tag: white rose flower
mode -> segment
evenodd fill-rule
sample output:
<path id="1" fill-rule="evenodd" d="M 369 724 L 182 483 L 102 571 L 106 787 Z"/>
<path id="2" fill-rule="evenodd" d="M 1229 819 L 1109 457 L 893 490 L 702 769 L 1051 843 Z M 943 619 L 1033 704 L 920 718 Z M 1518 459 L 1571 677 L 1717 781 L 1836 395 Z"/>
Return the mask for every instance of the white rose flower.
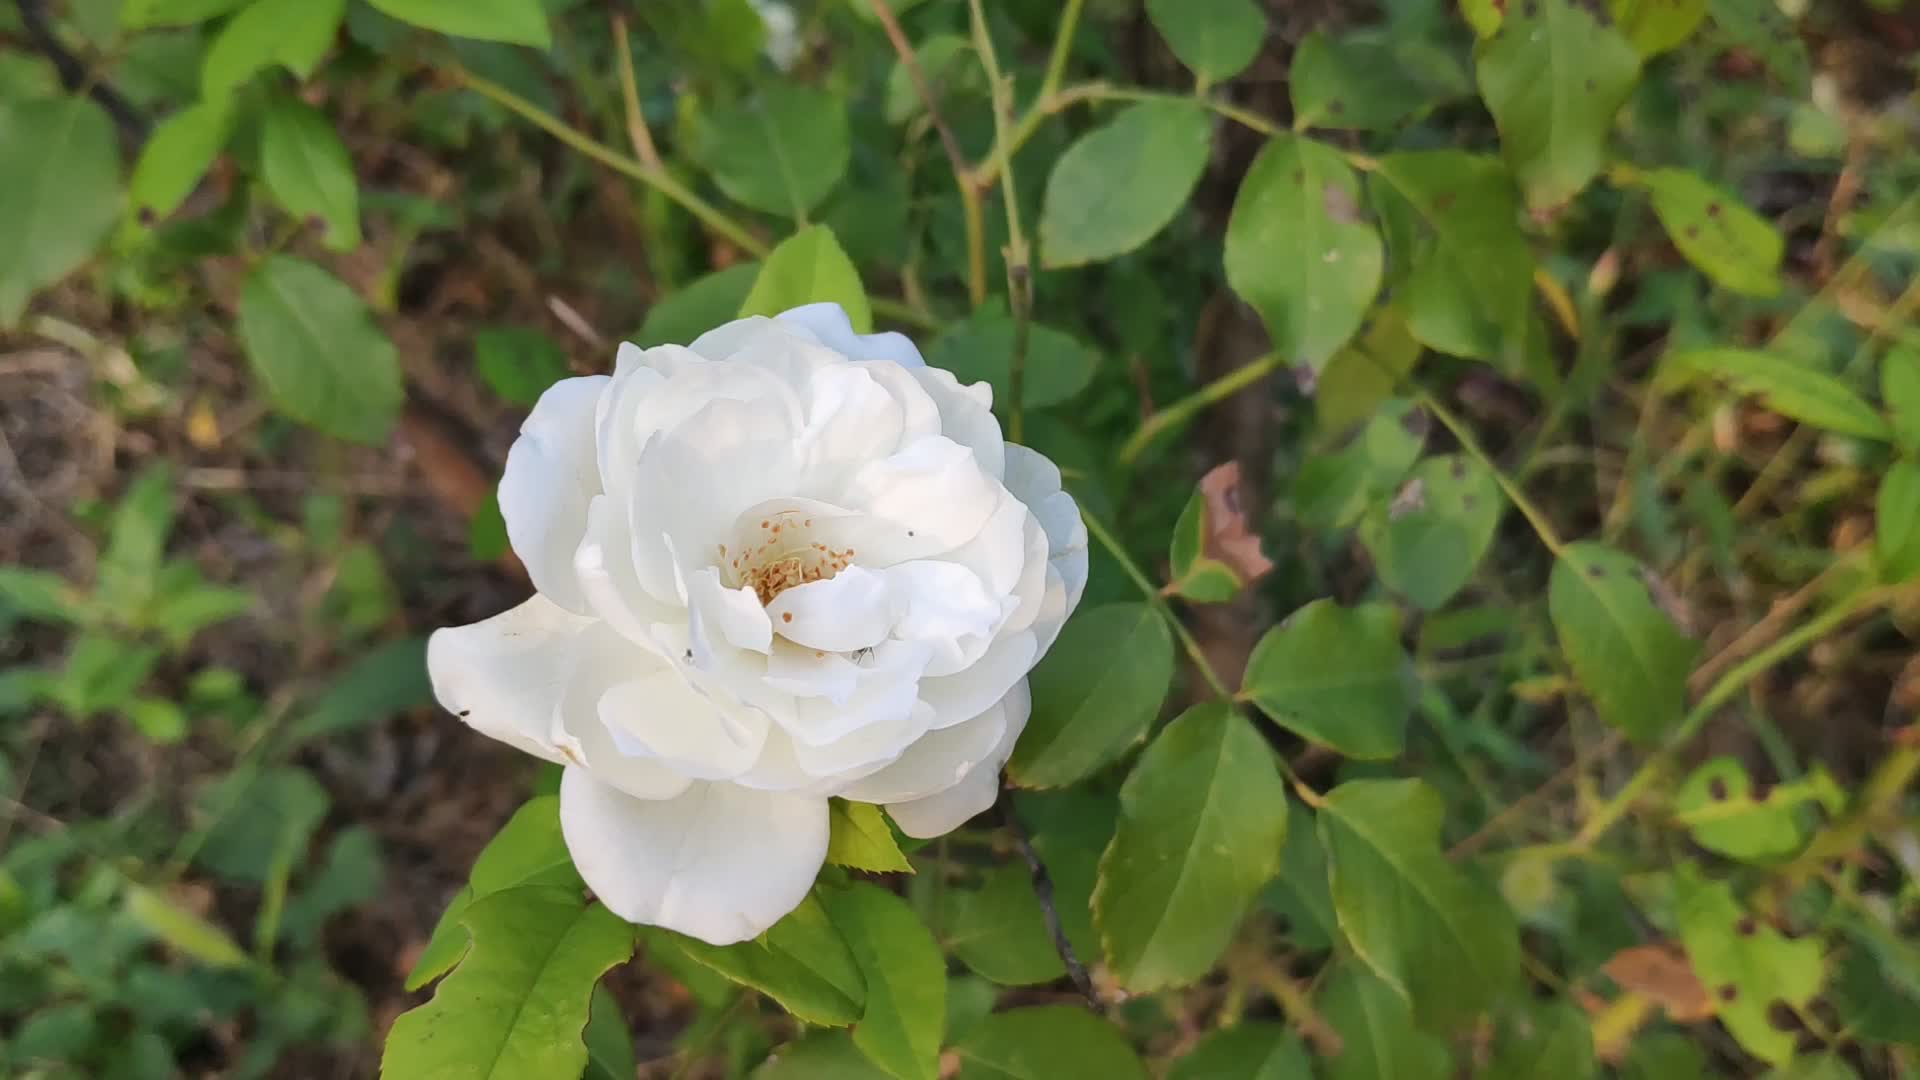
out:
<path id="1" fill-rule="evenodd" d="M 1086 529 L 1056 467 L 1037 452 L 1004 442 L 986 383 L 962 386 L 897 333 L 857 335 L 839 305 L 818 304 L 726 324 L 686 346 L 620 347 L 615 374 L 562 380 L 540 397 L 510 452 L 498 496 L 510 538 L 538 592 L 524 604 L 476 624 L 438 630 L 429 642 L 428 665 L 438 701 L 481 732 L 565 767 L 559 798 L 564 838 L 584 880 L 617 915 L 724 945 L 756 936 L 803 901 L 826 856 L 829 796 L 882 805 L 910 836 L 943 835 L 996 801 L 999 774 L 1030 714 L 1026 674 L 1049 647 L 1081 595 L 1087 572 Z"/>

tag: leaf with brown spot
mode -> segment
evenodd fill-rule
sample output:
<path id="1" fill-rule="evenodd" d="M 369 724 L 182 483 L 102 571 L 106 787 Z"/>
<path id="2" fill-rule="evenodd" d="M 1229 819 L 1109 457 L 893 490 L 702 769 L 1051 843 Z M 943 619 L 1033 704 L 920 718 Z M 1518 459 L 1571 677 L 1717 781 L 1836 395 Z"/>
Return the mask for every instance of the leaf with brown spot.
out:
<path id="1" fill-rule="evenodd" d="M 1716 1009 L 1712 996 L 1696 975 L 1683 949 L 1671 941 L 1624 948 L 1607 961 L 1602 970 L 1624 989 L 1640 995 L 1660 1005 L 1671 1019 L 1679 1023 L 1697 1022 L 1710 1018 Z"/>
<path id="2" fill-rule="evenodd" d="M 1271 572 L 1273 565 L 1262 550 L 1260 536 L 1251 528 L 1242 501 L 1238 462 L 1227 462 L 1209 471 L 1203 478 L 1176 525 L 1169 552 L 1173 578 L 1165 592 L 1199 602 L 1223 602 L 1236 596 L 1245 586 Z"/>

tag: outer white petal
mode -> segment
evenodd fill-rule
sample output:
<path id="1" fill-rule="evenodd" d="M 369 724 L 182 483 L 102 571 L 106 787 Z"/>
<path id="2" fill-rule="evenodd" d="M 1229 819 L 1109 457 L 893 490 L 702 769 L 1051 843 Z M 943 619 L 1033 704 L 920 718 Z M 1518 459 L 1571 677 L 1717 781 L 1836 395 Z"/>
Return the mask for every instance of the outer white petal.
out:
<path id="1" fill-rule="evenodd" d="M 1030 670 L 1039 656 L 1037 637 L 1030 629 L 1009 634 L 994 641 L 979 659 L 965 669 L 949 675 L 923 678 L 919 685 L 920 698 L 936 710 L 933 728 L 943 728 L 979 714 L 1006 695 Z"/>
<path id="2" fill-rule="evenodd" d="M 972 660 L 968 647 L 984 649 L 1004 611 L 999 598 L 991 594 L 978 575 L 958 563 L 939 560 L 916 560 L 888 567 L 884 572 L 891 593 L 898 599 L 900 614 L 893 633 L 901 639 L 924 642 L 934 649 L 928 674 L 947 675 Z"/>
<path id="3" fill-rule="evenodd" d="M 436 630 L 428 640 L 427 667 L 437 701 L 475 730 L 546 760 L 561 762 L 563 757 L 550 738 L 552 718 L 574 672 L 577 639 L 594 621 L 571 614 L 538 593 L 523 604 L 481 622 Z"/>
<path id="4" fill-rule="evenodd" d="M 942 433 L 973 450 L 982 469 L 998 480 L 1004 473 L 1004 438 L 998 421 L 991 412 L 992 392 L 990 384 L 983 381 L 964 387 L 950 371 L 934 367 L 918 367 L 911 372 L 935 403 L 940 411 Z"/>
<path id="5" fill-rule="evenodd" d="M 929 535 L 950 549 L 966 543 L 979 533 L 1000 502 L 1000 485 L 980 468 L 971 450 L 941 435 L 919 440 L 890 457 L 869 463 L 854 476 L 851 485 L 852 504 L 878 520 L 911 529 L 923 540 Z"/>
<path id="6" fill-rule="evenodd" d="M 874 803 L 898 803 L 918 799 L 953 787 L 996 750 L 1005 731 L 1007 713 L 1003 704 L 997 702 L 984 711 L 964 721 L 924 735 L 905 750 L 900 757 L 882 769 L 845 787 L 839 794 L 850 800 Z"/>
<path id="7" fill-rule="evenodd" d="M 1047 534 L 1049 550 L 1048 597 L 1032 623 L 1042 638 L 1041 653 L 1045 653 L 1058 629 L 1080 600 L 1088 577 L 1088 536 L 1078 508 L 1072 498 L 1062 490 L 1059 469 L 1043 455 L 1017 444 L 1007 445 L 1006 488 L 1029 507 Z M 1054 592 L 1056 575 L 1060 592 Z"/>
<path id="8" fill-rule="evenodd" d="M 805 328 L 824 344 L 852 360 L 886 360 L 908 367 L 923 367 L 925 359 L 910 339 L 896 332 L 886 332 L 862 335 L 856 333 L 845 310 L 838 303 L 824 302 L 794 308 L 775 316 L 776 320 Z"/>
<path id="9" fill-rule="evenodd" d="M 999 742 L 988 756 L 976 764 L 956 783 L 942 791 L 921 798 L 885 804 L 888 813 L 907 835 L 923 839 L 943 835 L 995 804 L 999 790 L 999 775 L 1030 715 L 1031 703 L 1027 685 L 1023 679 L 1005 700 L 1006 722 Z"/>
<path id="10" fill-rule="evenodd" d="M 832 652 L 846 652 L 876 646 L 887 636 L 898 616 L 891 577 L 851 565 L 833 577 L 798 585 L 781 592 L 764 609 L 774 632 L 803 647 Z"/>
<path id="11" fill-rule="evenodd" d="M 601 489 L 594 434 L 594 418 L 598 401 L 609 382 L 607 375 L 560 380 L 542 394 L 521 428 L 521 434 L 510 449 L 497 496 L 513 551 L 522 559 L 536 588 L 559 605 L 584 614 L 587 606 L 573 572 L 573 554 L 585 530 L 589 502 Z"/>
<path id="12" fill-rule="evenodd" d="M 726 783 L 699 783 L 673 799 L 654 801 L 635 800 L 574 766 L 562 776 L 560 816 L 564 839 L 585 882 L 612 912 L 632 922 L 663 927 L 720 946 L 752 939 L 799 905 L 824 863 L 829 831 L 826 799 L 757 791 Z"/>

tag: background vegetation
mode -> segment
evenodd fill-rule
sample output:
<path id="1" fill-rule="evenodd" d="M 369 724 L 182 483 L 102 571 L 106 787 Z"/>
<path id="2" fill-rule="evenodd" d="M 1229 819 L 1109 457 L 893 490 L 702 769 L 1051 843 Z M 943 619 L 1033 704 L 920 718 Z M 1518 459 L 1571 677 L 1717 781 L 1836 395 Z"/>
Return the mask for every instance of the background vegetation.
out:
<path id="1" fill-rule="evenodd" d="M 650 0 L 20 0 L 0 8 L 0 1072 L 35 1077 L 372 1075 L 385 1044 L 389 1076 L 1418 1077 L 1897 1077 L 1920 1073 L 1920 833 L 1915 833 L 1920 609 L 1920 118 L 1913 0 L 1066 0 Z M 760 942 L 724 950 L 607 923 L 565 864 L 546 774 L 430 708 L 422 635 L 499 611 L 527 592 L 490 492 L 520 414 L 557 377 L 607 369 L 616 341 L 684 341 L 724 319 L 817 298 L 914 334 L 932 362 L 993 384 L 1007 431 L 1060 461 L 1098 544 L 1086 603 L 1034 680 L 1035 712 L 999 811 L 917 850 L 849 809 L 816 899 Z M 475 987 L 535 1008 L 488 1012 Z"/>

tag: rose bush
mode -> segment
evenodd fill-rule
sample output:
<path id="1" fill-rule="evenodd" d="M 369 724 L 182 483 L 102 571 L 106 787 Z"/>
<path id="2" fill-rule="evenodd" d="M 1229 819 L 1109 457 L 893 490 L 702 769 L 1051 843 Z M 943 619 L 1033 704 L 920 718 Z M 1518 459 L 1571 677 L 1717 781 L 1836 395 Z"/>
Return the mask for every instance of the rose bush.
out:
<path id="1" fill-rule="evenodd" d="M 509 455 L 498 498 L 510 539 L 538 592 L 522 605 L 479 623 L 437 631 L 427 657 L 437 699 L 478 731 L 565 767 L 560 792 L 563 835 L 583 879 L 621 917 L 726 945 L 758 935 L 803 900 L 827 854 L 829 797 L 883 805 L 909 836 L 940 836 L 995 802 L 999 772 L 1029 717 L 1026 677 L 1078 601 L 1087 576 L 1086 528 L 1051 461 L 1002 437 L 986 383 L 963 386 L 898 333 L 858 335 L 838 304 L 812 304 L 771 318 L 740 318 L 681 346 L 620 347 L 615 374 L 559 381 L 539 399 Z"/>

